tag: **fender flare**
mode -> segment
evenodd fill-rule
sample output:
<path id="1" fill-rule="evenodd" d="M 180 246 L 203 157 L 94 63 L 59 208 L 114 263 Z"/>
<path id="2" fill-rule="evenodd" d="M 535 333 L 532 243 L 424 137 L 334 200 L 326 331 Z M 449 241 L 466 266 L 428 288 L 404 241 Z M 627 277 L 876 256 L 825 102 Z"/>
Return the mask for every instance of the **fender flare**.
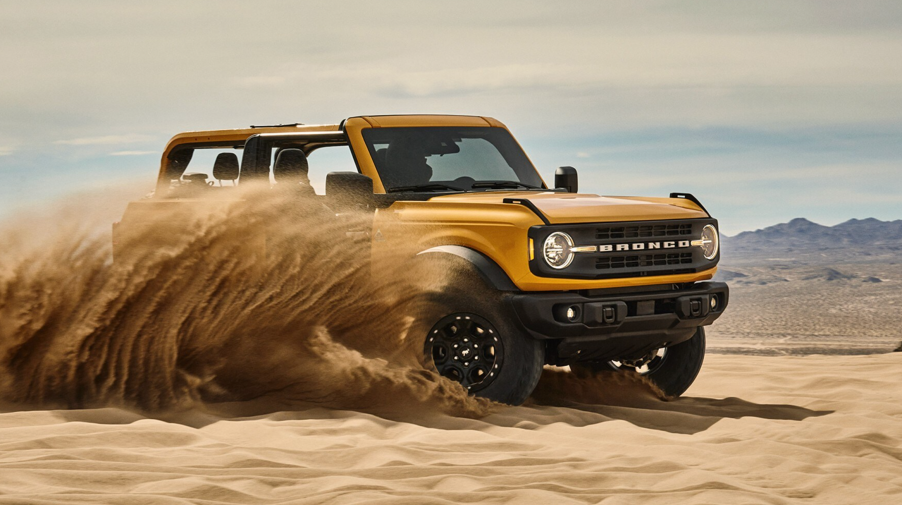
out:
<path id="1" fill-rule="evenodd" d="M 474 268 L 487 283 L 498 291 L 520 291 L 500 266 L 487 256 L 482 253 L 467 247 L 455 245 L 442 245 L 419 252 L 417 256 L 429 254 L 449 254 L 460 258 L 471 264 Z"/>

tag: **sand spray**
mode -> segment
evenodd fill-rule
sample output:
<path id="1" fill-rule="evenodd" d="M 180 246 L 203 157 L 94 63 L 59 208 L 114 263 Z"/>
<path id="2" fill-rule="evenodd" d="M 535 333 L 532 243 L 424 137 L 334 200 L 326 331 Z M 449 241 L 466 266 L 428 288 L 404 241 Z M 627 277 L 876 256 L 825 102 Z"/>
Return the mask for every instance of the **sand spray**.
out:
<path id="1" fill-rule="evenodd" d="M 0 401 L 38 408 L 81 408 L 116 406 L 151 412 L 192 409 L 204 405 L 228 403 L 234 412 L 247 414 L 320 406 L 386 414 L 415 411 L 471 417 L 485 416 L 501 406 L 470 396 L 459 386 L 424 367 L 422 337 L 408 333 L 421 301 L 454 281 L 455 273 L 443 268 L 410 267 L 416 240 L 402 241 L 375 269 L 368 254 L 372 213 L 345 211 L 339 216 L 321 202 L 263 188 L 244 189 L 240 203 L 211 202 L 187 213 L 182 205 L 170 215 L 157 208 L 156 219 L 143 222 L 131 236 L 121 237 L 114 262 L 107 215 L 98 210 L 99 195 L 83 195 L 24 219 L 20 215 L 0 225 Z M 574 392 L 623 386 L 602 377 L 577 377 L 547 370 L 536 401 L 545 395 L 549 386 Z M 588 393 L 572 400 L 604 400 L 603 396 Z"/>

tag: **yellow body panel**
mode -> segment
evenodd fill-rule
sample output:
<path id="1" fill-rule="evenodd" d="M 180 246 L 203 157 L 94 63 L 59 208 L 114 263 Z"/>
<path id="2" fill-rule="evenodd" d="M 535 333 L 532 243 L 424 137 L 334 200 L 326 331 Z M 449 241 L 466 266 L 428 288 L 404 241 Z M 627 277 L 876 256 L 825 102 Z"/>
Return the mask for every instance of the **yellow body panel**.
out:
<path id="1" fill-rule="evenodd" d="M 571 194 L 508 192 L 490 192 L 440 196 L 422 202 L 400 201 L 378 212 L 374 224 L 374 237 L 377 231 L 386 241 L 373 243 L 373 251 L 375 255 L 396 243 L 416 240 L 421 250 L 441 245 L 460 245 L 483 253 L 499 265 L 518 288 L 525 291 L 552 291 L 608 288 L 693 282 L 711 279 L 717 268 L 692 274 L 604 279 L 597 280 L 549 278 L 536 276 L 529 269 L 530 248 L 527 232 L 530 227 L 544 225 L 543 221 L 525 206 L 501 202 L 505 198 L 529 198 L 542 210 L 539 200 L 546 203 L 545 209 L 554 208 L 550 203 L 557 197 L 570 198 Z M 673 204 L 656 204 L 638 205 L 646 213 L 638 216 L 633 212 L 640 200 L 611 198 L 612 202 L 601 206 L 601 213 L 588 210 L 569 223 L 607 222 L 708 217 L 690 202 L 688 207 L 681 206 L 683 199 L 665 199 Z M 579 200 L 593 201 L 604 198 L 593 195 L 577 195 Z M 568 212 L 577 214 L 571 205 Z"/>
<path id="2" fill-rule="evenodd" d="M 494 192 L 457 194 L 432 198 L 431 202 L 452 202 L 479 205 L 489 203 L 502 203 L 503 198 L 528 198 L 548 219 L 551 224 L 607 222 L 702 218 L 709 216 L 690 201 L 683 199 L 642 199 L 634 197 L 604 197 L 592 194 L 579 194 L 531 191 L 533 192 Z"/>
<path id="3" fill-rule="evenodd" d="M 574 194 L 549 191 L 488 191 L 438 196 L 426 201 L 399 201 L 375 213 L 373 236 L 381 238 L 373 242 L 373 252 L 376 256 L 402 242 L 416 241 L 421 250 L 440 245 L 458 245 L 471 248 L 486 255 L 501 267 L 517 287 L 525 291 L 576 290 L 693 282 L 713 278 L 716 268 L 694 274 L 595 280 L 547 278 L 533 275 L 528 264 L 531 251 L 527 234 L 530 227 L 545 224 L 540 217 L 524 206 L 502 202 L 506 198 L 528 198 L 552 224 L 568 224 L 704 218 L 709 215 L 690 200 L 683 199 L 628 197 L 605 197 L 592 194 Z M 400 115 L 395 116 L 362 116 L 349 118 L 341 124 L 267 127 L 180 133 L 170 140 L 162 157 L 160 180 L 164 178 L 168 154 L 179 145 L 203 143 L 242 144 L 254 134 L 335 131 L 344 131 L 360 172 L 373 180 L 375 194 L 386 192 L 361 134 L 366 128 L 464 126 L 506 128 L 501 122 L 491 118 L 475 116 Z M 127 217 L 130 212 L 145 214 L 130 206 L 122 225 L 134 220 Z"/>

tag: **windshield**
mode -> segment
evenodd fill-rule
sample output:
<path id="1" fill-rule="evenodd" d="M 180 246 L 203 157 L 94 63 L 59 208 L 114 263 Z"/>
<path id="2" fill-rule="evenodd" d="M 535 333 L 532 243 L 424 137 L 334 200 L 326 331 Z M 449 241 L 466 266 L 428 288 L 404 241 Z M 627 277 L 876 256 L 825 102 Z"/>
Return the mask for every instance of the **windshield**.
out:
<path id="1" fill-rule="evenodd" d="M 363 131 L 363 136 L 387 192 L 403 191 L 513 189 L 544 188 L 542 180 L 522 150 L 507 130 L 493 127 L 406 127 L 402 128 L 372 128 Z"/>

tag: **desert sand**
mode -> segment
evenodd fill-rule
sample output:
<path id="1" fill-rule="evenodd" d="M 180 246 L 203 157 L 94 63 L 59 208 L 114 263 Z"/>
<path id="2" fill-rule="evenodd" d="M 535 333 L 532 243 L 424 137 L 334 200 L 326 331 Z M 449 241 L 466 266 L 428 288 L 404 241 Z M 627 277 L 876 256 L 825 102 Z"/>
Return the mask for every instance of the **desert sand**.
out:
<path id="1" fill-rule="evenodd" d="M 409 411 L 398 419 L 345 410 L 316 409 L 276 412 L 254 417 L 230 417 L 196 410 L 152 418 L 121 409 L 8 411 L 0 415 L 0 503 L 644 503 L 802 503 L 839 504 L 898 503 L 902 498 L 902 353 L 849 356 L 777 356 L 709 355 L 699 379 L 681 400 L 663 401 L 641 384 L 600 379 L 578 381 L 570 374 L 549 369 L 534 397 L 521 407 L 497 407 L 489 416 L 473 419 Z"/>
<path id="2" fill-rule="evenodd" d="M 743 503 L 902 504 L 902 353 L 889 352 L 899 341 L 902 270 L 894 262 L 836 264 L 735 264 L 731 308 L 709 331 L 709 355 L 697 381 L 680 400 L 666 401 L 642 380 L 613 374 L 582 378 L 563 369 L 548 369 L 528 403 L 513 408 L 468 397 L 461 387 L 422 368 L 422 344 L 405 318 L 439 282 L 411 271 L 366 275 L 354 251 L 333 240 L 356 222 L 296 220 L 276 203 L 253 214 L 219 211 L 190 220 L 185 233 L 178 241 L 110 262 L 109 218 L 89 214 L 79 200 L 48 215 L 0 224 L 0 428 L 0 503 L 243 503 L 642 503 Z M 243 240 L 265 226 L 271 227 L 265 259 L 244 253 Z M 446 271 L 438 271 L 440 281 L 454 278 Z M 268 190 L 257 197 L 273 200 Z"/>

